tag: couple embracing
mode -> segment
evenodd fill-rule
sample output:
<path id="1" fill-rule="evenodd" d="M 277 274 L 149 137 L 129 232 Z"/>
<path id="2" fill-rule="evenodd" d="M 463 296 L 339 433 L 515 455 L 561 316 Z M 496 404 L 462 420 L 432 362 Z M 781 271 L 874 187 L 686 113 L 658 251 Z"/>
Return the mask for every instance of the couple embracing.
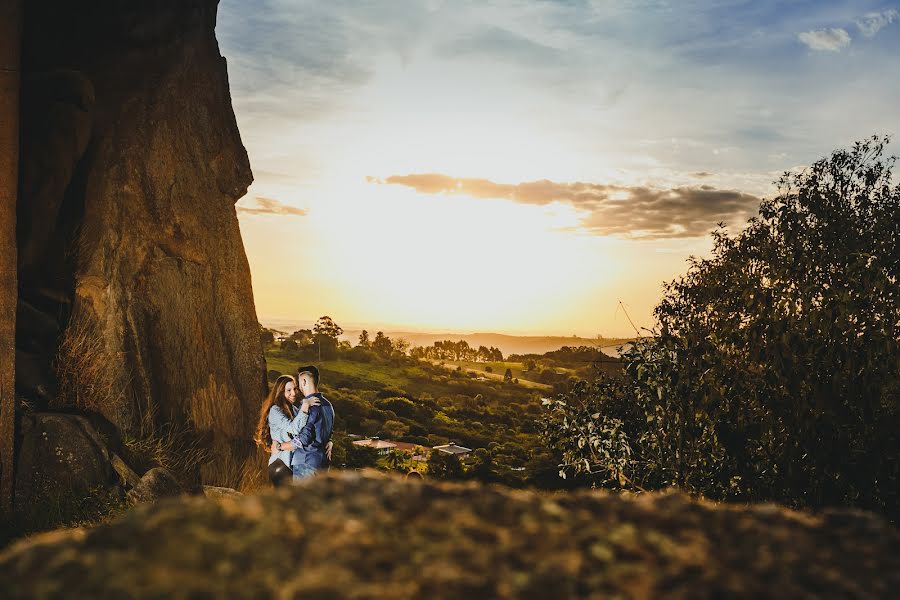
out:
<path id="1" fill-rule="evenodd" d="M 258 444 L 268 449 L 270 453 L 268 472 L 270 480 L 276 487 L 293 480 L 308 477 L 325 468 L 330 461 L 332 445 L 331 438 L 334 422 L 334 410 L 332 404 L 318 391 L 319 373 L 315 366 L 303 366 L 298 368 L 296 378 L 290 375 L 279 376 L 262 407 L 256 440 Z"/>

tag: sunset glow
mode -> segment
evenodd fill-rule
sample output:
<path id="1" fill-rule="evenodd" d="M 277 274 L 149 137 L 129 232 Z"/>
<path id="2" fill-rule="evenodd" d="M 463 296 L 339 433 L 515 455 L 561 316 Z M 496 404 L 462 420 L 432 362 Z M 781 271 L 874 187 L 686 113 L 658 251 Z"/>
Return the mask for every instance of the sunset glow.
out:
<path id="1" fill-rule="evenodd" d="M 685 272 L 687 256 L 709 252 L 711 231 L 720 219 L 738 228 L 772 190 L 778 174 L 873 133 L 895 133 L 900 122 L 893 105 L 900 94 L 897 78 L 882 77 L 900 44 L 894 19 L 859 20 L 886 8 L 879 3 L 800 3 L 788 10 L 773 2 L 672 5 L 668 3 L 398 2 L 357 5 L 269 0 L 264 10 L 227 0 L 221 3 L 217 33 L 229 70 L 235 111 L 257 180 L 238 205 L 259 318 L 310 320 L 327 313 L 340 322 L 439 330 L 622 336 L 634 333 L 619 305 L 620 299 L 638 325 L 649 328 L 662 283 Z M 844 28 L 850 41 L 819 35 L 828 28 Z"/>

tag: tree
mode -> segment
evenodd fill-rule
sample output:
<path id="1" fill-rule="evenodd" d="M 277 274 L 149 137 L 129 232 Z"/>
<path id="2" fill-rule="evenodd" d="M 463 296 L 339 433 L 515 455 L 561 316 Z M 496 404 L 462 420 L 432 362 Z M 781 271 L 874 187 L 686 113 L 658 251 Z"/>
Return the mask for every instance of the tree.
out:
<path id="1" fill-rule="evenodd" d="M 360 335 L 358 345 L 363 348 L 369 348 L 370 344 L 369 334 L 367 330 L 363 330 Z"/>
<path id="2" fill-rule="evenodd" d="M 630 384 L 619 393 L 632 397 L 623 405 L 609 389 L 596 391 L 597 411 L 568 416 L 579 430 L 615 414 L 635 455 L 628 466 L 633 480 L 655 486 L 674 483 L 714 498 L 735 497 L 748 500 L 775 500 L 802 506 L 853 505 L 900 515 L 900 464 L 895 448 L 900 447 L 900 253 L 900 185 L 892 185 L 893 159 L 882 159 L 886 139 L 872 138 L 820 160 L 801 173 L 787 173 L 778 181 L 778 196 L 761 204 L 758 214 L 743 231 L 731 237 L 723 227 L 714 232 L 711 258 L 691 259 L 688 274 L 665 285 L 664 297 L 655 310 L 658 325 L 652 336 L 640 339 L 623 356 Z M 641 414 L 628 413 L 635 406 Z"/>
<path id="3" fill-rule="evenodd" d="M 319 318 L 314 326 L 313 331 L 313 335 L 322 335 L 333 339 L 337 344 L 337 338 L 343 334 L 343 329 L 335 323 L 331 317 L 326 315 Z"/>
<path id="4" fill-rule="evenodd" d="M 370 468 L 376 466 L 379 457 L 377 449 L 367 446 L 359 446 L 347 440 L 342 443 L 336 442 L 335 451 L 335 464 L 342 464 L 349 468 Z M 338 462 L 338 456 L 337 455 L 338 447 L 340 447 L 341 455 L 343 462 Z"/>
<path id="5" fill-rule="evenodd" d="M 456 455 L 450 454 L 437 450 L 431 450 L 427 463 L 428 474 L 436 479 L 449 480 L 457 480 L 462 478 L 464 473 L 461 461 Z"/>
<path id="6" fill-rule="evenodd" d="M 406 339 L 402 338 L 395 338 L 392 343 L 392 349 L 393 353 L 396 353 L 401 355 L 405 355 L 409 348 L 410 344 Z"/>
<path id="7" fill-rule="evenodd" d="M 409 426 L 402 422 L 397 420 L 388 420 L 382 425 L 381 432 L 387 439 L 395 439 L 403 436 L 409 431 Z"/>
<path id="8" fill-rule="evenodd" d="M 288 339 L 294 342 L 299 346 L 305 346 L 313 343 L 313 332 L 308 329 L 302 329 L 294 332 L 290 335 Z"/>
<path id="9" fill-rule="evenodd" d="M 268 329 L 261 325 L 259 325 L 260 331 L 260 340 L 262 345 L 264 349 L 271 346 L 275 343 L 275 339 L 274 332 Z"/>
<path id="10" fill-rule="evenodd" d="M 403 453 L 399 452 L 396 450 L 392 450 L 385 456 L 385 464 L 390 470 L 401 471 L 405 470 L 404 467 L 407 461 Z"/>
<path id="11" fill-rule="evenodd" d="M 338 337 L 343 333 L 343 329 L 333 321 L 331 317 L 326 315 L 319 318 L 313 329 L 313 341 L 315 345 L 315 349 L 319 360 L 325 360 L 337 358 L 338 343 Z"/>
<path id="12" fill-rule="evenodd" d="M 496 473 L 494 469 L 494 463 L 492 454 L 486 448 L 478 448 L 473 452 L 474 462 L 470 475 L 474 478 L 484 482 L 491 482 L 496 480 Z"/>
<path id="13" fill-rule="evenodd" d="M 372 350 L 384 357 L 389 357 L 392 350 L 392 345 L 390 337 L 385 336 L 383 332 L 380 331 L 376 333 L 376 337 L 372 343 Z"/>

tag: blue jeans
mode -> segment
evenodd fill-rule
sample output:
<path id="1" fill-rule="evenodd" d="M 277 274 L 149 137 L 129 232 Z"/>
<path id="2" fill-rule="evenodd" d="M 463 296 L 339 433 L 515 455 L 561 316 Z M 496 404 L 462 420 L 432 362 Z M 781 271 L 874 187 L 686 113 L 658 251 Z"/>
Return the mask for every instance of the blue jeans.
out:
<path id="1" fill-rule="evenodd" d="M 303 464 L 295 464 L 291 466 L 294 480 L 307 478 L 312 476 L 316 473 L 317 469 L 311 465 Z"/>

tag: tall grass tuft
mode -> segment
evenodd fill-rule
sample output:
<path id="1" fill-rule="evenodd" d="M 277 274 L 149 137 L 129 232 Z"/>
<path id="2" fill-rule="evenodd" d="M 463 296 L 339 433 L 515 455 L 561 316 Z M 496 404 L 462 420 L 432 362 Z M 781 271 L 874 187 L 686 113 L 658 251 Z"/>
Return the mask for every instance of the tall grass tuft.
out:
<path id="1" fill-rule="evenodd" d="M 88 322 L 85 318 L 74 317 L 69 323 L 62 337 L 54 363 L 54 368 L 59 384 L 58 394 L 51 405 L 53 408 L 72 407 L 101 414 L 116 423 L 122 422 L 123 411 L 126 410 L 124 392 L 111 371 L 109 356 L 102 337 Z"/>

